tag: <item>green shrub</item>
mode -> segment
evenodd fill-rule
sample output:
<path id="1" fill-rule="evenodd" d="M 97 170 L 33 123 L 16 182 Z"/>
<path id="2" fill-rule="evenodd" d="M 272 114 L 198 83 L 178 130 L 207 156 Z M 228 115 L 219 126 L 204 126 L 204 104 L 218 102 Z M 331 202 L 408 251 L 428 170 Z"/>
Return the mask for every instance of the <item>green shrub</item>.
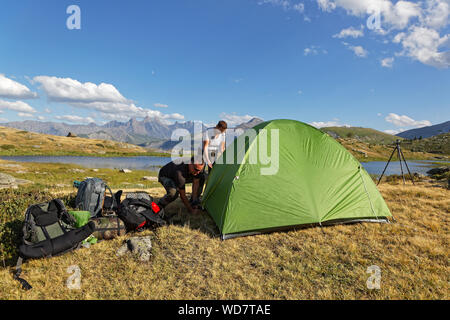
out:
<path id="1" fill-rule="evenodd" d="M 11 150 L 15 149 L 15 146 L 13 145 L 2 145 L 1 144 L 0 149 L 5 150 Z"/>

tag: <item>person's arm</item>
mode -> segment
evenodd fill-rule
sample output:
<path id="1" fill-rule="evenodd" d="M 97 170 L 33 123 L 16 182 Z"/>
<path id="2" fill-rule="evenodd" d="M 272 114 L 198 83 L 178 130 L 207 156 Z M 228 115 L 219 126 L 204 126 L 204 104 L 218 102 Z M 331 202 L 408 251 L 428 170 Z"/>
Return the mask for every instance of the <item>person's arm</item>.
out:
<path id="1" fill-rule="evenodd" d="M 198 200 L 199 194 L 198 196 L 199 190 L 200 180 L 199 178 L 195 178 L 193 179 L 192 188 L 192 199 L 194 200 Z"/>
<path id="2" fill-rule="evenodd" d="M 176 177 L 175 181 L 177 188 L 177 190 L 179 194 L 182 201 L 190 213 L 193 213 L 194 211 L 190 204 L 190 203 L 186 196 L 185 185 L 186 181 L 180 170 L 179 170 L 176 172 L 175 179 Z"/>
<path id="3" fill-rule="evenodd" d="M 209 140 L 205 140 L 204 143 L 204 147 L 203 149 L 204 153 L 205 161 L 210 168 L 212 168 L 212 164 L 209 158 L 208 145 L 209 147 Z"/>
<path id="4" fill-rule="evenodd" d="M 191 206 L 188 199 L 187 200 L 185 189 L 178 189 L 180 197 L 182 201 L 186 207 L 188 209 L 189 213 L 194 213 L 195 211 Z"/>

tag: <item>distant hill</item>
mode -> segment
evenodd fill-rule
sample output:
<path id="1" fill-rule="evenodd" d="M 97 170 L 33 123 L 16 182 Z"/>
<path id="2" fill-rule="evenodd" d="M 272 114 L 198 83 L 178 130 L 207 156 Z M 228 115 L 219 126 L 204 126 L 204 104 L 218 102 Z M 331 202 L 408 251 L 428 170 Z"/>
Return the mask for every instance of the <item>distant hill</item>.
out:
<path id="1" fill-rule="evenodd" d="M 374 129 L 358 127 L 325 127 L 320 129 L 336 139 L 340 138 L 345 139 L 347 138 L 354 139 L 364 142 L 378 144 L 391 144 L 400 138 L 393 135 L 388 134 Z"/>
<path id="2" fill-rule="evenodd" d="M 77 137 L 65 137 L 35 133 L 12 128 L 0 127 L 0 155 L 93 155 L 97 156 L 108 155 L 152 155 L 148 150 L 138 146 L 120 142 L 112 141 L 88 139 Z"/>
<path id="3" fill-rule="evenodd" d="M 413 139 L 426 138 L 445 133 L 449 133 L 450 131 L 450 121 L 446 121 L 446 122 L 431 126 L 408 130 L 397 134 L 397 136 L 408 139 Z"/>
<path id="4" fill-rule="evenodd" d="M 436 135 L 425 139 L 405 140 L 401 143 L 404 150 L 405 149 L 416 152 L 424 152 L 440 154 L 446 155 L 450 155 L 450 133 L 443 133 L 445 134 Z"/>

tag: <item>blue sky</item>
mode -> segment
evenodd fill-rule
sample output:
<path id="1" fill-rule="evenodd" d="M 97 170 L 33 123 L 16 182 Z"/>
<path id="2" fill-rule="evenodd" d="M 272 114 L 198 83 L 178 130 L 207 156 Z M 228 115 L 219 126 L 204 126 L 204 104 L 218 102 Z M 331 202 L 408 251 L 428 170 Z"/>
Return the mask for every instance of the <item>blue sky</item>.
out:
<path id="1" fill-rule="evenodd" d="M 131 117 L 157 116 L 163 121 L 200 120 L 212 125 L 222 118 L 233 124 L 247 120 L 254 116 L 266 119 L 291 118 L 318 126 L 331 125 L 346 125 L 368 127 L 393 133 L 412 128 L 439 123 L 450 120 L 450 55 L 449 0 L 398 1 L 386 0 L 282 0 L 111 1 L 19 0 L 0 3 L 0 122 L 25 120 L 62 121 L 69 123 L 86 123 L 92 120 L 99 124 L 112 120 L 125 121 Z M 66 22 L 71 15 L 65 12 L 70 5 L 78 5 L 81 11 L 81 30 L 68 30 Z M 368 17 L 380 17 L 379 29 L 369 29 L 367 22 Z"/>

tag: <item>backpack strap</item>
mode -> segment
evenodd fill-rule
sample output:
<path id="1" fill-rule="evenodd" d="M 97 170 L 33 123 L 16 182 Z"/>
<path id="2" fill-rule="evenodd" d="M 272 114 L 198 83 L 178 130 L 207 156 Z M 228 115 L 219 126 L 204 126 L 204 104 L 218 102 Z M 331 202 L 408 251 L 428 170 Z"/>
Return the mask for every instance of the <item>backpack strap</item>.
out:
<path id="1" fill-rule="evenodd" d="M 147 212 L 150 210 L 146 210 L 139 213 L 144 216 L 147 220 L 157 223 L 161 225 L 165 225 L 168 223 L 156 214 L 151 215 Z M 153 212 L 152 210 L 151 212 Z"/>
<path id="2" fill-rule="evenodd" d="M 13 278 L 21 283 L 22 287 L 24 290 L 28 290 L 32 289 L 32 286 L 24 279 L 19 277 L 22 271 L 22 269 L 21 267 L 23 262 L 23 258 L 19 256 L 19 257 L 16 264 L 16 271 Z"/>
<path id="3" fill-rule="evenodd" d="M 112 200 L 111 205 L 112 206 L 108 209 L 112 211 L 114 207 L 117 207 L 117 204 L 116 199 L 113 193 L 112 192 L 112 191 L 108 185 L 105 185 L 105 186 L 109 191 L 111 195 Z"/>
<path id="4" fill-rule="evenodd" d="M 152 209 L 151 204 L 149 204 L 145 201 L 141 199 L 139 199 L 129 198 L 129 201 L 127 205 L 136 205 L 144 207 L 148 209 Z"/>
<path id="5" fill-rule="evenodd" d="M 147 209 L 147 210 L 137 213 L 142 215 L 148 220 L 157 223 L 161 225 L 165 225 L 168 223 L 163 219 L 158 215 L 159 214 L 153 213 L 153 209 L 151 205 L 151 202 L 150 204 L 145 201 L 141 199 L 137 199 L 129 198 L 129 203 L 128 201 L 127 205 L 134 205 L 141 206 Z M 149 214 L 148 211 L 149 211 L 154 214 Z"/>

